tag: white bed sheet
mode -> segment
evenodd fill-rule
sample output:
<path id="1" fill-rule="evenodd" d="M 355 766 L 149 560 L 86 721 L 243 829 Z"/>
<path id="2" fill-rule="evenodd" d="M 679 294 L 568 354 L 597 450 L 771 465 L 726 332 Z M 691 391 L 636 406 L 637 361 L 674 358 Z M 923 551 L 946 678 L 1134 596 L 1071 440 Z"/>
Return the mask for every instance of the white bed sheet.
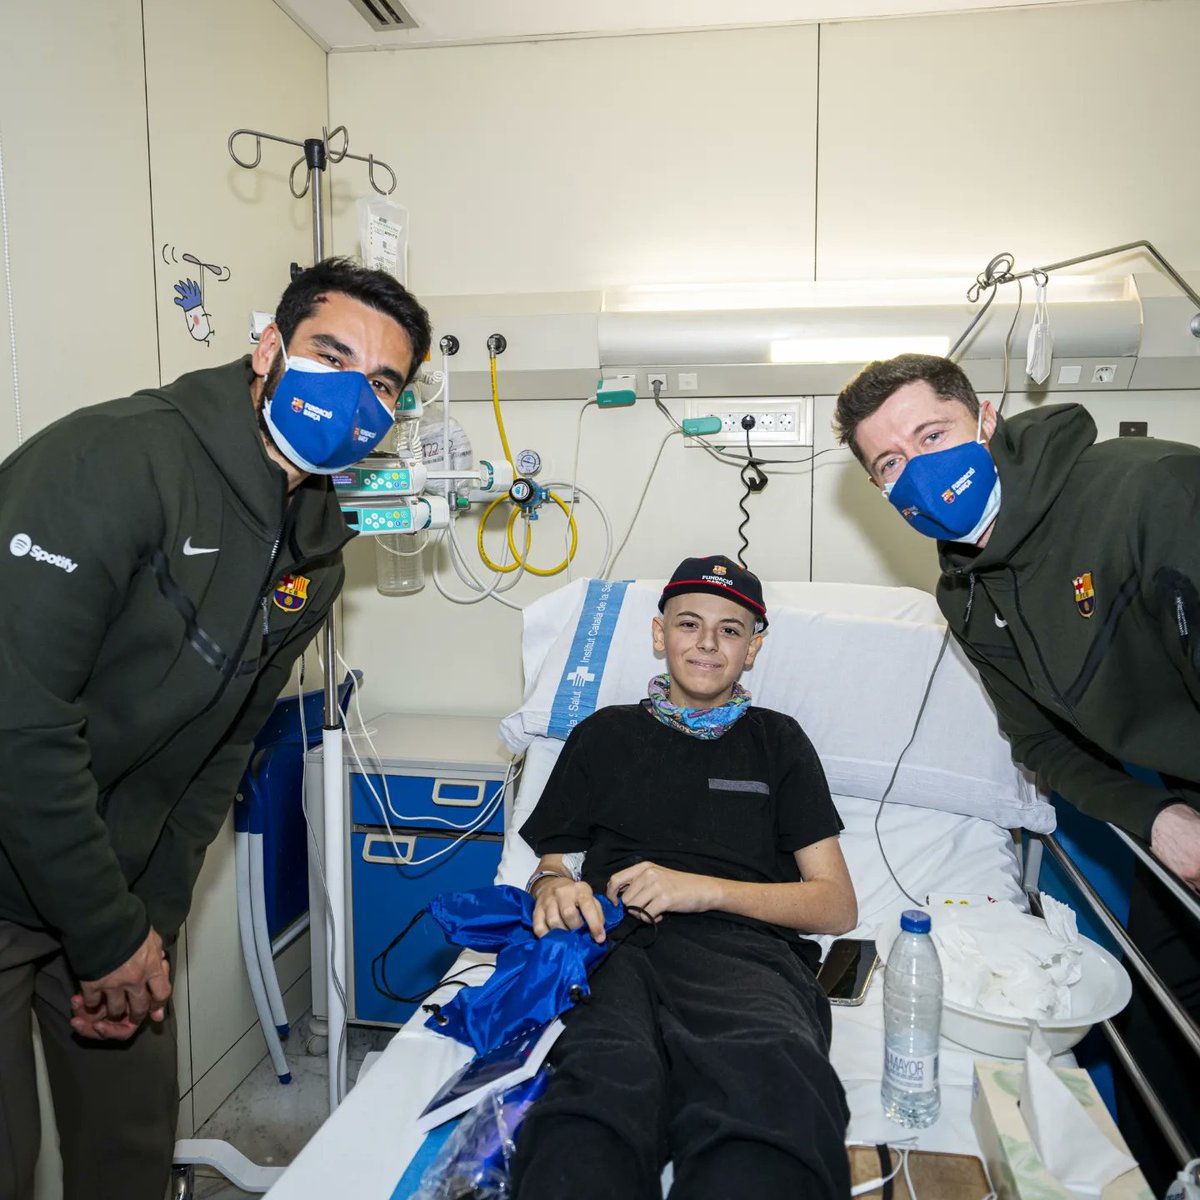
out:
<path id="1" fill-rule="evenodd" d="M 362 1200 L 388 1200 L 423 1138 L 412 1129 L 415 1117 L 444 1080 L 471 1056 L 468 1048 L 423 1028 L 426 1015 L 419 1011 L 392 1040 L 368 1075 L 302 1152 L 270 1193 L 275 1200 L 316 1200 L 339 1194 L 353 1179 L 354 1195 Z M 1019 864 L 1010 835 L 990 821 L 933 810 L 888 803 L 882 815 L 879 832 L 894 872 L 913 896 L 923 897 L 930 892 L 979 895 L 1023 902 Z M 846 1090 L 851 1116 L 847 1140 L 877 1141 L 906 1136 L 906 1131 L 884 1119 L 880 1105 L 882 1050 L 882 979 L 877 975 L 862 1007 L 834 1007 L 831 1057 Z M 873 827 L 877 803 L 857 798 L 835 797 L 845 828 L 841 843 L 859 897 L 860 923 L 851 936 L 873 938 L 881 921 L 893 919 L 907 903 L 884 865 Z M 940 1062 L 942 1106 L 938 1122 L 918 1135 L 922 1148 L 961 1153 L 979 1153 L 969 1116 L 974 1053 L 943 1039 Z M 536 860 L 517 832 L 540 793 L 562 743 L 539 738 L 527 754 L 517 796 L 505 823 L 508 832 L 497 882 L 523 885 Z M 475 983 L 486 979 L 489 958 L 466 950 L 452 970 L 472 962 L 480 965 Z M 445 1003 L 458 989 L 449 985 L 431 998 Z"/>

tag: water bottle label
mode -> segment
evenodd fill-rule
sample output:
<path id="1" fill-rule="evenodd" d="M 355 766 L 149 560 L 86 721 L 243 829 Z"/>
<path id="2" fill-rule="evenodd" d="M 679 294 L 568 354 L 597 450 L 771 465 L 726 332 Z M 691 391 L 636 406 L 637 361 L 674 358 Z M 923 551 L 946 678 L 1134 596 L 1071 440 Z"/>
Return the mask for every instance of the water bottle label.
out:
<path id="1" fill-rule="evenodd" d="M 938 1055 L 911 1056 L 885 1047 L 885 1060 L 884 1069 L 887 1080 L 893 1087 L 908 1093 L 918 1093 L 931 1092 L 937 1088 L 938 1080 Z"/>

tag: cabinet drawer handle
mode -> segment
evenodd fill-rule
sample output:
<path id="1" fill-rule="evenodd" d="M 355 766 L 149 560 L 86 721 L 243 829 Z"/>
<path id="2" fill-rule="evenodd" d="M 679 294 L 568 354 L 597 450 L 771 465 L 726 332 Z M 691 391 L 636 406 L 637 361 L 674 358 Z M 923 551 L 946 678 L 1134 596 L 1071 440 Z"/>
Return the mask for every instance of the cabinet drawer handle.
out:
<path id="1" fill-rule="evenodd" d="M 362 856 L 364 862 L 391 865 L 398 864 L 403 865 L 413 862 L 417 837 L 412 835 L 369 834 L 364 840 Z M 377 845 L 388 847 L 388 852 L 378 853 L 372 849 Z"/>
<path id="2" fill-rule="evenodd" d="M 444 806 L 478 808 L 483 804 L 488 784 L 484 781 L 448 779 L 435 779 L 432 797 L 433 803 Z M 475 795 L 466 798 L 443 795 L 443 788 L 474 788 Z"/>

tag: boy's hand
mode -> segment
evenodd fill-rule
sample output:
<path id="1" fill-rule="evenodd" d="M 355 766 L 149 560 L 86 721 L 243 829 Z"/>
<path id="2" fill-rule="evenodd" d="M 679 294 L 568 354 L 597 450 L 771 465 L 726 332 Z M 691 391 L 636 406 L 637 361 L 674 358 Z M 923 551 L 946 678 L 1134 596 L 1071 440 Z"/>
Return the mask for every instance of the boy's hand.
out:
<path id="1" fill-rule="evenodd" d="M 593 939 L 600 944 L 606 940 L 604 916 L 596 897 L 586 883 L 546 876 L 534 883 L 533 893 L 536 901 L 532 926 L 535 937 L 542 938 L 552 929 L 575 930 L 586 924 Z"/>
<path id="2" fill-rule="evenodd" d="M 641 909 L 656 922 L 665 912 L 703 912 L 715 907 L 714 880 L 707 876 L 675 871 L 649 861 L 644 861 L 616 873 L 610 878 L 606 891 L 608 898 L 615 903 L 619 900 L 627 906 Z"/>

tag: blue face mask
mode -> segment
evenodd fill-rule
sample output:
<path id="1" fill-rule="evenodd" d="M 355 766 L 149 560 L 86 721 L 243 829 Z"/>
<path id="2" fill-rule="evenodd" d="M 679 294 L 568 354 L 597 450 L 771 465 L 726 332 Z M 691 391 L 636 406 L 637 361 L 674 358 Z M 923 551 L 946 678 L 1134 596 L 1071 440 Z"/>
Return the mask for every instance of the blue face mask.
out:
<path id="1" fill-rule="evenodd" d="M 305 357 L 287 356 L 285 370 L 264 407 L 264 420 L 279 450 L 297 467 L 309 473 L 332 474 L 365 458 L 381 442 L 393 424 L 393 414 L 376 393 L 364 374 L 351 370 L 338 370 Z"/>
<path id="2" fill-rule="evenodd" d="M 910 458 L 898 479 L 882 488 L 882 494 L 918 532 L 940 540 L 975 543 L 995 519 L 1000 507 L 1001 486 L 992 456 L 979 439 L 982 416 L 981 408 L 976 441 Z"/>

